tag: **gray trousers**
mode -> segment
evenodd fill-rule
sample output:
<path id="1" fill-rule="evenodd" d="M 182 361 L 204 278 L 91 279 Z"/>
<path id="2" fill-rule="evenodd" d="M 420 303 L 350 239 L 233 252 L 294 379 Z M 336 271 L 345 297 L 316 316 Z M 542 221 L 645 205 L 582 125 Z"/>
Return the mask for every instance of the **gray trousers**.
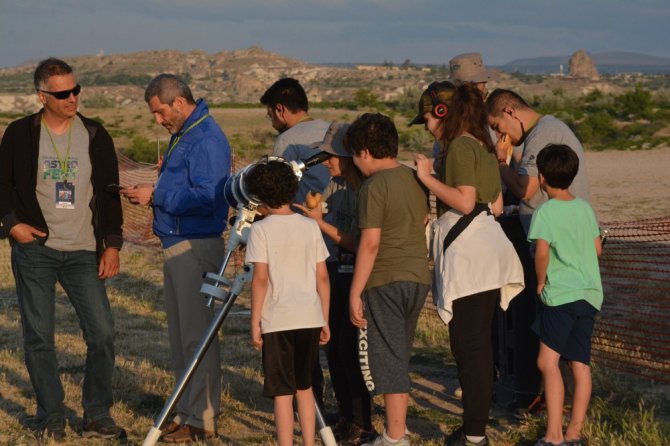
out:
<path id="1" fill-rule="evenodd" d="M 224 257 L 224 240 L 220 238 L 184 240 L 164 250 L 164 294 L 167 317 L 169 339 L 173 369 L 177 380 L 181 376 L 214 316 L 214 309 L 205 307 L 206 299 L 199 291 L 205 272 L 218 272 Z M 219 340 L 215 338 L 210 345 L 208 350 L 192 377 L 178 403 L 174 423 L 186 424 L 211 431 L 216 430 L 216 419 L 219 413 L 221 392 L 221 373 Z"/>

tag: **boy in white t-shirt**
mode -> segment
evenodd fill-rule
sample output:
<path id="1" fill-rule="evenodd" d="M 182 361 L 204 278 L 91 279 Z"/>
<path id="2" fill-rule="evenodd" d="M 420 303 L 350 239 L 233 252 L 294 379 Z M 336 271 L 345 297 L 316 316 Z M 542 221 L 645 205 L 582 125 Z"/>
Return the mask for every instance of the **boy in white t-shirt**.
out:
<path id="1" fill-rule="evenodd" d="M 327 324 L 329 308 L 329 279 L 325 262 L 328 252 L 319 228 L 315 221 L 293 212 L 290 207 L 298 187 L 298 180 L 290 166 L 281 160 L 257 164 L 247 176 L 246 182 L 249 192 L 257 197 L 268 209 L 268 215 L 251 226 L 246 253 L 246 262 L 254 264 L 252 283 L 251 326 L 251 339 L 254 347 L 262 350 L 264 378 L 263 395 L 274 399 L 275 425 L 280 446 L 293 444 L 293 395 L 296 395 L 300 423 L 304 445 L 313 445 L 315 441 L 315 402 L 312 387 L 312 370 L 318 358 L 319 344 L 328 343 L 330 332 Z"/>

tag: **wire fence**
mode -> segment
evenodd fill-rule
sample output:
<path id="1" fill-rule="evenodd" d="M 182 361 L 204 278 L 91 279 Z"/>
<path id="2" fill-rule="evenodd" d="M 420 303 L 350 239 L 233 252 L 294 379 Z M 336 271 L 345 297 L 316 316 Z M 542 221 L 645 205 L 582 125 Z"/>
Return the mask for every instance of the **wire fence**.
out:
<path id="1" fill-rule="evenodd" d="M 636 221 L 604 223 L 600 226 L 608 230 L 608 235 L 600 261 L 605 298 L 599 319 L 596 325 L 593 342 L 593 356 L 596 363 L 618 371 L 670 384 L 670 216 Z"/>
<path id="2" fill-rule="evenodd" d="M 601 223 L 601 227 L 608 229 L 608 236 L 600 261 L 605 298 L 593 337 L 593 358 L 595 363 L 624 373 L 670 384 L 670 216 L 659 218 L 622 222 Z M 135 206 L 123 199 L 124 223 L 124 239 L 135 244 L 159 246 L 159 242 L 152 232 L 152 214 L 150 208 Z M 123 187 L 144 183 L 155 183 L 157 175 L 157 166 L 137 163 L 118 153 L 120 169 L 120 182 Z M 233 171 L 237 171 L 247 163 L 243 160 L 233 159 Z M 241 264 L 243 258 L 239 255 L 233 259 L 232 268 Z"/>

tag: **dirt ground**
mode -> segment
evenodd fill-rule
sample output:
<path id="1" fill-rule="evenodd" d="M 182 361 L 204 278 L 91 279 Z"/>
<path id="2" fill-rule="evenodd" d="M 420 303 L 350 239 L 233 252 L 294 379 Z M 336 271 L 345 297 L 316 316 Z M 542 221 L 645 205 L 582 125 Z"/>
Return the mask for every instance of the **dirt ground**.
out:
<path id="1" fill-rule="evenodd" d="M 600 222 L 625 221 L 670 215 L 670 146 L 661 149 L 638 151 L 618 151 L 586 152 L 586 160 L 591 192 L 592 203 Z"/>

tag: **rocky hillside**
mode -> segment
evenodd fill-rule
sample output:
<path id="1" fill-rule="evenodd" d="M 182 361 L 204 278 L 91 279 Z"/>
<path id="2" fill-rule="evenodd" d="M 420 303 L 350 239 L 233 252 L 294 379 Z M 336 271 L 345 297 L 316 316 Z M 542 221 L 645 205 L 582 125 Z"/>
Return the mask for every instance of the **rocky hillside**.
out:
<path id="1" fill-rule="evenodd" d="M 85 87 L 82 97 L 83 107 L 106 108 L 142 103 L 144 88 L 153 76 L 162 72 L 170 72 L 182 75 L 192 87 L 196 96 L 205 98 L 211 103 L 241 103 L 258 104 L 259 98 L 268 86 L 281 77 L 291 76 L 299 79 L 305 88 L 312 103 L 352 101 L 360 91 L 383 102 L 399 100 L 415 104 L 420 91 L 433 81 L 449 78 L 445 66 L 419 66 L 409 63 L 398 66 L 361 65 L 355 66 L 333 66 L 315 65 L 282 56 L 257 47 L 208 54 L 200 50 L 187 51 L 167 50 L 146 51 L 124 54 L 62 57 L 75 68 L 80 83 Z M 530 98 L 560 89 L 568 95 L 584 94 L 596 88 L 606 93 L 618 91 L 623 85 L 608 82 L 564 76 L 529 76 L 499 72 L 496 80 L 489 83 L 489 90 L 499 87 L 515 89 Z M 0 69 L 0 113 L 22 114 L 39 108 L 34 92 L 32 78 L 37 60 L 16 67 Z"/>
<path id="2" fill-rule="evenodd" d="M 289 76 L 299 79 L 313 101 L 339 101 L 352 98 L 358 89 L 368 89 L 381 100 L 392 100 L 403 94 L 407 87 L 423 88 L 432 78 L 430 68 L 362 66 L 349 68 L 312 65 L 272 53 L 257 47 L 228 51 L 211 54 L 198 50 L 186 52 L 174 50 L 147 51 L 125 54 L 63 58 L 74 67 L 81 84 L 86 87 L 88 99 L 101 95 L 119 105 L 143 100 L 143 88 L 152 77 L 161 72 L 175 72 L 185 77 L 195 92 L 213 102 L 257 103 L 264 90 L 280 77 Z M 32 78 L 35 62 L 14 68 L 0 69 L 0 111 L 7 111 L 12 108 L 22 110 L 36 102 L 24 95 L 33 96 Z"/>

